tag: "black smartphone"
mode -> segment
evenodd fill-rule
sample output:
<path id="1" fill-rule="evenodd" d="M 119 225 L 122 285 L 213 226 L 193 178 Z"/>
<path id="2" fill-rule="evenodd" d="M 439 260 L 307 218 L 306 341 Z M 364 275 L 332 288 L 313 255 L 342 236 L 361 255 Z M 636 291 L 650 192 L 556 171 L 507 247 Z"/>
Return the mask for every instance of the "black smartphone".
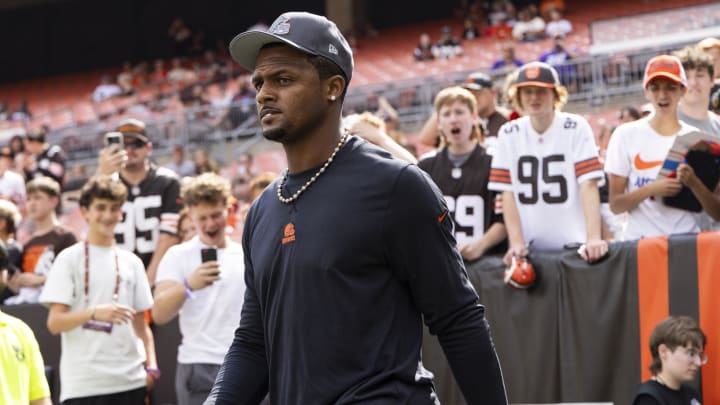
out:
<path id="1" fill-rule="evenodd" d="M 201 259 L 202 263 L 204 263 L 210 261 L 217 261 L 217 250 L 214 248 L 204 248 L 202 249 L 201 250 Z"/>
<path id="2" fill-rule="evenodd" d="M 123 144 L 123 136 L 121 132 L 108 132 L 105 136 L 105 142 L 106 146 L 110 146 L 115 144 L 119 145 L 122 150 Z"/>

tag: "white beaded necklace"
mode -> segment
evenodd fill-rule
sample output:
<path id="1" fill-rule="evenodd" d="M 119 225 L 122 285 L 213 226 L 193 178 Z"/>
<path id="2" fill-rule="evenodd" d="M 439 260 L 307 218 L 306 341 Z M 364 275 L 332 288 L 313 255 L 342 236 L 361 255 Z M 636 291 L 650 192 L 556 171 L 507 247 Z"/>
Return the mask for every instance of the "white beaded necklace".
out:
<path id="1" fill-rule="evenodd" d="M 280 201 L 285 204 L 290 204 L 296 201 L 302 193 L 314 183 L 321 174 L 325 172 L 334 159 L 336 155 L 345 143 L 349 137 L 349 133 L 345 132 L 338 143 L 331 155 L 321 168 L 299 189 L 290 197 L 288 198 L 283 197 L 282 193 L 282 189 L 288 177 L 289 169 L 285 170 L 282 178 L 277 187 L 277 195 Z"/>

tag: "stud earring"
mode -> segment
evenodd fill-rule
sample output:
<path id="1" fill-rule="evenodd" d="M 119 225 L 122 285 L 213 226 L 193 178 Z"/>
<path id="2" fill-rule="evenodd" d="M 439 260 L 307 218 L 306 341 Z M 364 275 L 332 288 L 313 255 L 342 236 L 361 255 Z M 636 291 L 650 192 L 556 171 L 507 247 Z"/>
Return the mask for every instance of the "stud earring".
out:
<path id="1" fill-rule="evenodd" d="M 330 98 L 331 101 L 335 101 L 336 100 L 336 96 L 335 95 L 331 95 Z"/>

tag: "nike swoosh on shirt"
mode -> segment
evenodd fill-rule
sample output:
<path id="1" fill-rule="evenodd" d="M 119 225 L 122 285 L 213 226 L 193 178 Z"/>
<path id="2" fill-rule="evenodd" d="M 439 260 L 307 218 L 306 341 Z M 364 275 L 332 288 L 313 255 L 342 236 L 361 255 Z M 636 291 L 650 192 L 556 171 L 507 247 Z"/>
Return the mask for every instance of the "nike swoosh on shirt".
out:
<path id="1" fill-rule="evenodd" d="M 444 220 L 448 213 L 448 211 L 445 211 L 439 215 L 437 219 L 438 223 L 440 223 Z"/>
<path id="2" fill-rule="evenodd" d="M 645 161 L 641 158 L 639 153 L 635 155 L 634 162 L 634 166 L 639 170 L 645 170 L 654 168 L 659 166 L 663 164 L 663 161 Z"/>

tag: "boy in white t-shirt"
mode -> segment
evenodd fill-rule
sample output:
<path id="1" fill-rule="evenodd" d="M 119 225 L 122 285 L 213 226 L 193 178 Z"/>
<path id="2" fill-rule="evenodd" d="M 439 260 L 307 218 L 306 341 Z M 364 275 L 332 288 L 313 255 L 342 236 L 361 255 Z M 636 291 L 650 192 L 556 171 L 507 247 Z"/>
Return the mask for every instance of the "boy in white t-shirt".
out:
<path id="1" fill-rule="evenodd" d="M 60 400 L 66 405 L 85 404 L 145 404 L 146 391 L 160 375 L 156 365 L 153 337 L 142 312 L 152 307 L 152 298 L 144 267 L 140 259 L 131 252 L 115 247 L 114 230 L 122 215 L 122 207 L 127 195 L 127 189 L 120 181 L 107 176 L 97 176 L 89 181 L 82 189 L 79 202 L 81 211 L 88 223 L 87 240 L 76 244 L 62 251 L 54 262 L 39 301 L 49 306 L 47 326 L 52 334 L 61 334 L 60 380 L 61 384 Z"/>
<path id="2" fill-rule="evenodd" d="M 152 312 L 156 324 L 167 323 L 179 314 L 179 321 L 182 338 L 178 351 L 175 385 L 178 405 L 198 405 L 203 403 L 209 394 L 226 353 L 233 340 L 235 330 L 239 324 L 245 289 L 242 245 L 230 240 L 226 234 L 230 182 L 212 172 L 192 178 L 182 191 L 182 197 L 187 207 L 190 218 L 196 226 L 197 235 L 188 241 L 170 248 L 159 262 L 155 293 L 155 301 Z"/>
<path id="3" fill-rule="evenodd" d="M 604 256 L 608 251 L 607 243 L 601 239 L 601 221 L 598 183 L 603 175 L 591 129 L 587 121 L 580 116 L 559 111 L 567 99 L 567 90 L 560 84 L 557 71 L 545 62 L 530 62 L 519 69 L 517 81 L 510 94 L 512 102 L 525 112 L 525 116 L 505 124 L 501 127 L 491 169 L 489 189 L 502 192 L 503 211 L 510 247 L 504 259 L 509 266 L 512 256 L 522 257 L 528 254 L 527 245 L 531 243 L 533 247 L 542 250 L 561 249 L 565 246 L 580 243 L 585 245 L 579 252 L 586 261 L 594 261 Z"/>
<path id="4" fill-rule="evenodd" d="M 694 184 L 697 178 L 688 164 L 679 164 L 676 178 L 656 179 L 669 150 L 677 137 L 698 130 L 678 119 L 678 105 L 687 90 L 686 74 L 679 59 L 669 55 L 660 55 L 650 60 L 646 67 L 644 78 L 645 97 L 652 103 L 655 112 L 648 117 L 619 126 L 615 131 L 608 145 L 605 169 L 609 176 L 609 202 L 612 213 L 628 212 L 628 222 L 624 239 L 630 240 L 676 233 L 698 232 L 699 228 L 693 215 L 688 211 L 668 206 L 663 203 L 662 197 L 673 196 L 679 193 L 684 185 L 688 185 L 705 209 L 707 201 Z M 708 195 L 712 193 L 701 185 Z"/>

